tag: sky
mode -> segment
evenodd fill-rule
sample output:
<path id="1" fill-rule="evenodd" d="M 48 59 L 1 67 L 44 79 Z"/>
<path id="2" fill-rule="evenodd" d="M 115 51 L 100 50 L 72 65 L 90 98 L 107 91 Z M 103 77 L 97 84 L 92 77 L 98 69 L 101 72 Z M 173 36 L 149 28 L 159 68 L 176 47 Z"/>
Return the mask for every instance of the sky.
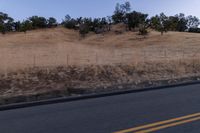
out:
<path id="1" fill-rule="evenodd" d="M 116 3 L 123 3 L 127 0 L 0 0 L 0 12 L 4 12 L 8 14 L 16 20 L 23 20 L 31 16 L 35 15 L 47 17 L 55 17 L 59 22 L 68 14 L 72 17 L 76 18 L 81 16 L 86 17 L 104 17 L 108 16 L 112 14 L 115 8 Z M 132 6 L 132 10 L 134 10 L 149 14 L 151 16 L 163 12 L 168 15 L 174 15 L 178 13 L 184 13 L 187 15 L 194 15 L 200 18 L 200 0 L 128 0 L 130 1 Z"/>

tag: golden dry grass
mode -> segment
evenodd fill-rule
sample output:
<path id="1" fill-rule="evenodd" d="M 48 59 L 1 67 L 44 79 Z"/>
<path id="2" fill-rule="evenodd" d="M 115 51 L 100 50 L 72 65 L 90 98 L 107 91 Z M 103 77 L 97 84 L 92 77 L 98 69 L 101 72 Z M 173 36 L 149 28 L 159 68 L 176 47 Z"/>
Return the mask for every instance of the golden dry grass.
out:
<path id="1" fill-rule="evenodd" d="M 0 94 L 0 105 L 1 103 L 1 99 L 16 96 L 27 96 L 35 94 L 47 93 L 52 91 L 64 91 L 74 87 L 74 89 L 81 88 L 88 90 L 86 88 L 98 89 L 99 88 L 104 88 L 115 85 L 131 83 L 137 84 L 147 81 L 153 81 L 179 79 L 186 77 L 195 77 L 199 76 L 200 70 L 200 34 L 173 32 L 169 32 L 161 36 L 159 32 L 151 31 L 149 35 L 144 38 L 143 36 L 139 36 L 136 32 L 126 32 L 123 25 L 114 25 L 112 31 L 103 35 L 97 35 L 93 33 L 88 34 L 85 38 L 80 38 L 77 31 L 70 30 L 59 27 L 60 28 L 38 30 L 30 31 L 25 34 L 23 33 L 11 33 L 4 35 L 0 35 Z M 115 30 L 122 31 L 122 34 L 116 35 Z M 61 65 L 64 70 L 59 70 Z"/>
<path id="2" fill-rule="evenodd" d="M 14 70 L 22 69 L 36 66 L 37 67 L 45 67 L 73 65 L 104 65 L 127 64 L 137 64 L 143 62 L 155 61 L 160 62 L 166 63 L 171 61 L 177 60 L 177 62 L 181 60 L 187 60 L 198 59 L 200 56 L 200 34 L 187 33 L 173 32 L 169 32 L 162 36 L 158 32 L 152 31 L 149 35 L 145 37 L 137 35 L 137 33 L 133 32 L 124 32 L 123 34 L 117 35 L 115 34 L 114 30 L 117 29 L 123 28 L 123 26 L 114 26 L 112 31 L 103 35 L 96 35 L 91 33 L 84 39 L 80 38 L 77 31 L 70 30 L 59 27 L 59 28 L 40 30 L 30 31 L 25 34 L 23 33 L 10 33 L 6 35 L 0 35 L 0 58 L 1 62 L 0 67 L 0 71 L 5 73 Z"/>

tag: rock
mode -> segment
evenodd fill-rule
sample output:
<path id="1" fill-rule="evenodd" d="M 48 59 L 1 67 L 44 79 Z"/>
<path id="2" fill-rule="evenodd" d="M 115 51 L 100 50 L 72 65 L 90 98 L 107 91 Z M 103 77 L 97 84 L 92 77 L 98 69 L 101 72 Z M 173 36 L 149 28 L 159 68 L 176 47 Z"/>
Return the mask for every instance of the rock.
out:
<path id="1" fill-rule="evenodd" d="M 154 84 L 150 81 L 147 83 L 150 85 Z"/>
<path id="2" fill-rule="evenodd" d="M 117 82 L 119 85 L 121 82 L 121 80 L 118 79 Z"/>
<path id="3" fill-rule="evenodd" d="M 123 89 L 123 86 L 118 86 L 118 89 Z"/>
<path id="4" fill-rule="evenodd" d="M 60 78 L 64 78 L 65 77 L 65 73 L 63 72 L 59 72 L 58 75 Z"/>
<path id="5" fill-rule="evenodd" d="M 107 89 L 108 87 L 107 86 L 103 86 L 103 89 Z"/>
<path id="6" fill-rule="evenodd" d="M 30 79 L 34 82 L 39 82 L 39 81 L 38 77 L 34 77 Z"/>
<path id="7" fill-rule="evenodd" d="M 142 82 L 139 80 L 134 82 L 136 83 L 135 84 L 137 85 Z"/>

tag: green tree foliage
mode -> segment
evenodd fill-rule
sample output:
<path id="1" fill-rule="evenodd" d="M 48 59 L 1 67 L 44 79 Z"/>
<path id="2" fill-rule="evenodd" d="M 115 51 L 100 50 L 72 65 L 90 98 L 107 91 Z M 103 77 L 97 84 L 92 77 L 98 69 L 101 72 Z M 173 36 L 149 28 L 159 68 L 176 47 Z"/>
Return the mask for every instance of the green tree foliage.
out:
<path id="1" fill-rule="evenodd" d="M 0 31 L 3 35 L 4 34 L 6 33 L 6 29 L 4 24 L 0 24 Z"/>
<path id="2" fill-rule="evenodd" d="M 152 17 L 151 18 L 150 22 L 151 28 L 158 30 L 160 25 L 161 25 L 160 22 L 160 17 L 157 15 Z"/>
<path id="3" fill-rule="evenodd" d="M 75 29 L 77 24 L 77 21 L 69 16 L 70 15 L 66 15 L 64 21 L 62 22 L 62 26 L 63 24 L 65 28 L 71 29 Z M 81 19 L 82 19 L 82 18 L 81 17 Z"/>
<path id="4" fill-rule="evenodd" d="M 151 20 L 147 19 L 146 20 L 140 23 L 139 26 L 139 35 L 144 35 L 144 36 L 148 34 L 148 31 L 147 30 L 150 26 L 150 21 Z"/>
<path id="5" fill-rule="evenodd" d="M 115 9 L 114 14 L 112 16 L 113 21 L 115 24 L 123 22 L 127 21 L 126 20 L 126 14 L 130 12 L 131 10 L 131 6 L 130 2 L 126 1 L 128 2 L 126 2 L 123 4 L 121 4 L 117 3 Z"/>
<path id="6" fill-rule="evenodd" d="M 86 23 L 84 24 L 80 24 L 79 31 L 79 32 L 81 36 L 81 37 L 85 37 L 86 34 L 89 33 L 90 29 L 88 25 Z"/>
<path id="7" fill-rule="evenodd" d="M 200 28 L 189 28 L 188 32 L 196 33 L 200 33 Z"/>
<path id="8" fill-rule="evenodd" d="M 119 23 L 124 22 L 125 18 L 124 20 L 124 14 L 125 14 L 121 7 L 119 3 L 118 2 L 115 8 L 114 15 L 112 17 L 113 21 L 115 24 Z"/>
<path id="9" fill-rule="evenodd" d="M 176 30 L 180 32 L 182 32 L 187 31 L 185 30 L 189 28 L 187 27 L 188 21 L 183 13 L 179 13 L 181 14 L 175 16 L 179 19 Z"/>
<path id="10" fill-rule="evenodd" d="M 159 17 L 160 23 L 159 21 L 160 25 L 159 24 L 158 29 L 161 33 L 163 36 L 163 32 L 167 32 L 169 28 L 168 21 L 168 17 L 163 13 L 161 13 Z"/>
<path id="11" fill-rule="evenodd" d="M 125 3 L 121 5 L 123 10 L 124 10 L 125 13 L 129 13 L 131 10 L 131 6 L 130 2 L 126 1 Z"/>
<path id="12" fill-rule="evenodd" d="M 191 15 L 187 17 L 187 21 L 188 21 L 187 25 L 188 29 L 188 32 L 199 33 L 200 33 L 200 28 L 198 28 L 200 24 L 200 22 L 199 18 L 198 18 L 195 16 L 193 16 Z"/>
<path id="13" fill-rule="evenodd" d="M 50 17 L 47 21 L 47 24 L 49 28 L 54 27 L 58 26 L 57 25 L 57 21 L 54 17 Z"/>
<path id="14" fill-rule="evenodd" d="M 84 27 L 86 27 L 90 30 L 88 31 L 93 31 L 93 22 L 92 18 L 83 18 L 83 20 L 82 24 L 86 26 Z"/>
<path id="15" fill-rule="evenodd" d="M 162 35 L 164 31 L 165 32 L 169 30 L 172 31 L 176 31 L 183 32 L 187 30 L 189 25 L 191 26 L 192 25 L 198 25 L 198 20 L 194 20 L 196 19 L 190 17 L 188 18 L 187 19 L 183 13 L 178 14 L 174 16 L 170 16 L 168 17 L 163 13 L 162 12 L 159 16 L 157 15 L 151 18 L 151 26 L 152 28 L 161 32 Z"/>
<path id="16" fill-rule="evenodd" d="M 160 31 L 163 35 L 163 32 L 170 31 L 168 30 L 173 31 L 178 31 L 182 32 L 186 31 L 187 28 L 188 30 L 188 20 L 185 16 L 185 15 L 181 13 L 174 16 L 170 16 L 168 17 L 163 13 L 162 12 L 159 16 L 157 15 L 151 18 L 151 27 L 154 29 Z"/>
<path id="17" fill-rule="evenodd" d="M 151 18 L 150 22 L 151 28 L 155 29 L 156 30 L 161 32 L 161 35 L 163 35 L 163 33 L 168 31 L 170 28 L 170 24 L 169 17 L 168 17 L 163 13 L 162 12 L 159 16 L 157 15 Z"/>
<path id="18" fill-rule="evenodd" d="M 1 12 L 0 13 L 0 32 L 3 34 L 7 33 L 5 32 L 13 31 L 14 27 L 14 19 L 8 16 L 8 14 Z"/>
<path id="19" fill-rule="evenodd" d="M 195 16 L 189 15 L 191 16 L 189 16 L 186 18 L 188 22 L 187 25 L 188 28 L 198 28 L 199 24 L 200 26 L 200 22 L 199 18 L 198 18 Z"/>
<path id="20" fill-rule="evenodd" d="M 14 22 L 14 19 L 8 16 L 8 14 L 0 12 L 0 32 L 4 34 L 7 32 L 14 31 L 27 32 L 25 31 L 35 29 L 42 28 L 53 27 L 57 26 L 57 22 L 55 18 L 51 17 L 47 20 L 46 18 L 37 16 L 33 16 L 28 19 L 23 21 L 24 22 L 16 21 L 18 22 Z"/>
<path id="21" fill-rule="evenodd" d="M 97 18 L 82 18 L 84 17 L 76 18 L 72 18 L 68 15 L 65 16 L 65 18 L 61 24 L 65 27 L 71 29 L 79 30 L 80 34 L 84 35 L 91 31 L 97 33 L 97 34 L 102 33 L 109 31 L 110 31 L 112 23 L 113 24 L 122 23 L 126 24 L 126 27 L 128 30 L 139 29 L 139 34 L 143 35 L 148 33 L 147 30 L 150 26 L 151 28 L 161 32 L 161 34 L 168 31 L 178 31 L 183 32 L 187 31 L 191 32 L 195 32 L 199 33 L 199 29 L 200 21 L 198 17 L 192 16 L 191 15 L 186 17 L 183 13 L 178 14 L 173 16 L 167 16 L 163 13 L 160 14 L 152 17 L 149 21 L 148 18 L 148 14 L 146 14 L 139 12 L 135 11 L 131 11 L 131 5 L 128 1 L 121 4 L 117 3 L 115 9 L 114 13 L 113 15 L 109 17 Z M 9 17 L 9 15 L 5 13 L 1 12 L 0 13 L 0 32 L 4 34 L 7 32 L 15 31 L 26 32 L 26 31 L 41 28 L 48 28 L 55 27 L 59 25 L 56 19 L 52 17 L 51 17 L 47 19 L 44 17 L 37 16 L 33 16 L 23 21 L 22 22 L 18 21 L 15 22 L 13 18 Z"/>
<path id="22" fill-rule="evenodd" d="M 169 16 L 167 22 L 167 24 L 168 30 L 172 31 L 176 31 L 177 29 L 177 28 L 179 22 L 179 18 L 176 16 Z"/>
<path id="23" fill-rule="evenodd" d="M 35 16 L 33 16 L 29 18 L 29 21 L 33 22 L 32 23 L 33 30 L 34 29 L 43 28 L 47 28 L 47 19 L 43 17 Z"/>
<path id="24" fill-rule="evenodd" d="M 33 23 L 29 20 L 26 20 L 22 22 L 20 26 L 20 31 L 26 33 L 26 31 L 34 29 L 33 27 Z"/>
<path id="25" fill-rule="evenodd" d="M 14 23 L 14 27 L 15 31 L 16 31 L 20 32 L 21 22 L 19 21 L 15 22 Z"/>
<path id="26" fill-rule="evenodd" d="M 129 30 L 132 30 L 133 27 L 133 29 L 140 26 L 138 25 L 140 24 L 144 24 L 147 19 L 148 15 L 149 14 L 145 14 L 138 12 L 134 11 L 130 13 L 127 13 L 126 15 L 127 23 Z"/>
<path id="27" fill-rule="evenodd" d="M 8 17 L 6 21 L 5 26 L 6 31 L 13 31 L 14 29 L 14 19 L 10 17 Z"/>
<path id="28" fill-rule="evenodd" d="M 97 33 L 97 34 L 105 32 L 110 30 L 110 27 L 109 22 L 111 25 L 111 21 L 112 21 L 110 17 L 97 18 L 91 19 L 93 18 L 83 18 L 81 17 L 76 19 L 72 18 L 68 15 L 67 14 L 64 21 L 63 19 L 62 26 L 63 24 L 65 28 L 71 29 L 75 29 L 75 30 L 79 29 L 80 33 L 80 34 L 84 35 L 88 33 L 90 31 Z"/>

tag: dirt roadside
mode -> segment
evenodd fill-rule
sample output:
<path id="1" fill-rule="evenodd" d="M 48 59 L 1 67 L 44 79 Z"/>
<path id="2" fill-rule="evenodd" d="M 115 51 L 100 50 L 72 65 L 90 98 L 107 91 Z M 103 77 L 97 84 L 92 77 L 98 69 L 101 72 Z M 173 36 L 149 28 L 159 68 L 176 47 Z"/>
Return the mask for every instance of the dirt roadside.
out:
<path id="1" fill-rule="evenodd" d="M 0 80 L 0 105 L 22 102 L 27 102 L 40 100 L 44 100 L 54 98 L 72 96 L 77 95 L 92 94 L 102 92 L 107 92 L 119 90 L 133 89 L 137 89 L 147 87 L 153 87 L 178 83 L 183 83 L 187 82 L 200 80 L 200 65 L 197 61 L 195 64 L 189 63 L 187 60 L 187 63 L 182 62 L 182 63 L 178 65 L 172 62 L 168 65 L 162 63 L 156 62 L 153 63 L 151 62 L 143 64 L 138 64 L 137 66 L 131 65 L 122 65 L 112 66 L 108 65 L 98 66 L 70 66 L 66 67 L 46 68 L 31 68 L 21 71 L 9 73 L 5 78 L 5 75 L 1 75 Z"/>

